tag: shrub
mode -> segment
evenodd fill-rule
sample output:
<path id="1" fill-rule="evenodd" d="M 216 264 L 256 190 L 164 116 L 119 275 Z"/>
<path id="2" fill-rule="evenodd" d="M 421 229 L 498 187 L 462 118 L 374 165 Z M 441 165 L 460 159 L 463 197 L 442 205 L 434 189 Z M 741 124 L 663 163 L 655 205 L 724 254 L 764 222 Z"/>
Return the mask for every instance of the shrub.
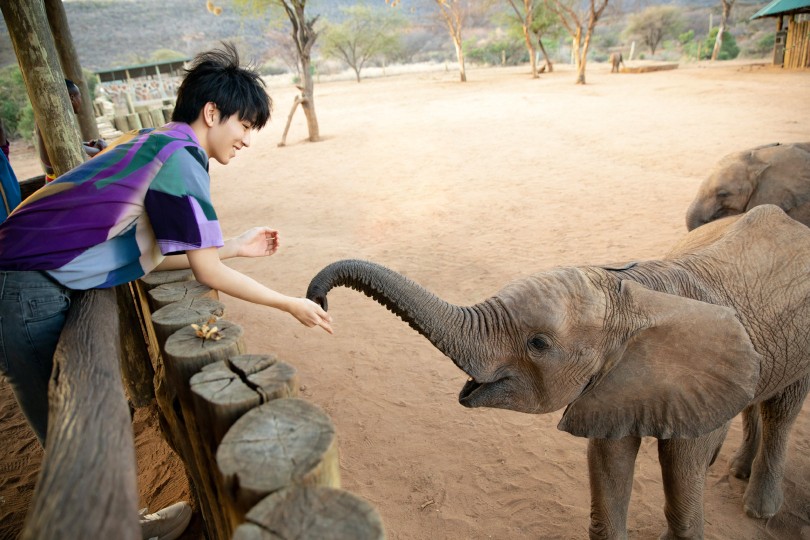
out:
<path id="1" fill-rule="evenodd" d="M 728 60 L 736 58 L 739 54 L 740 50 L 733 35 L 728 32 L 724 32 L 722 45 L 716 60 Z M 712 55 L 713 50 L 719 28 L 714 26 L 710 31 L 704 43 L 701 53 L 701 59 L 710 59 Z"/>

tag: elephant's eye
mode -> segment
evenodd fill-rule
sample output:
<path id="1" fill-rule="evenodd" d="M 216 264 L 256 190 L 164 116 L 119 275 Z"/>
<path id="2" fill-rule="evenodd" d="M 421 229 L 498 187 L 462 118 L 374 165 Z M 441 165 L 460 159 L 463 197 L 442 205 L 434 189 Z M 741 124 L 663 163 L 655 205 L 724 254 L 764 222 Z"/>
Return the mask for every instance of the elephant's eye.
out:
<path id="1" fill-rule="evenodd" d="M 731 193 L 725 190 L 721 190 L 716 193 L 718 198 L 726 198 L 730 196 L 732 194 Z"/>
<path id="2" fill-rule="evenodd" d="M 535 335 L 530 339 L 528 343 L 529 347 L 535 351 L 540 352 L 549 349 L 550 345 L 546 337 L 542 335 Z"/>

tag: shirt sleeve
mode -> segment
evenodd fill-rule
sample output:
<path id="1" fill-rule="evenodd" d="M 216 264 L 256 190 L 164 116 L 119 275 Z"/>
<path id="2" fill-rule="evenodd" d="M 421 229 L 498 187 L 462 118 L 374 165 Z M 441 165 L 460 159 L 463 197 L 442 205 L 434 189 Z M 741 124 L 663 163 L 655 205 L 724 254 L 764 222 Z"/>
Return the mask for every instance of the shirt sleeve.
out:
<path id="1" fill-rule="evenodd" d="M 187 148 L 181 148 L 171 154 L 162 165 L 150 184 L 144 200 L 145 211 L 149 218 L 161 253 L 167 255 L 189 250 L 213 247 L 221 247 L 224 243 L 220 226 L 210 198 L 210 178 L 206 170 Z"/>

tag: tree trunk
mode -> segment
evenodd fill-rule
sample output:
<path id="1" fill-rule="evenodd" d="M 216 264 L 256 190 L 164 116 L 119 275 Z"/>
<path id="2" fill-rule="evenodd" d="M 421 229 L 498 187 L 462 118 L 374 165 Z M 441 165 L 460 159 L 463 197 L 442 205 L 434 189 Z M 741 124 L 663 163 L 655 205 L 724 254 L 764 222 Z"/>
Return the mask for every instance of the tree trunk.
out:
<path id="1" fill-rule="evenodd" d="M 545 59 L 545 64 L 549 73 L 553 72 L 553 65 L 545 48 L 542 42 L 542 38 L 538 35 L 538 45 Z"/>
<path id="2" fill-rule="evenodd" d="M 0 0 L 0 6 L 12 41 L 29 97 L 31 101 L 37 125 L 42 126 L 41 132 L 56 175 L 61 175 L 83 162 L 83 156 L 65 83 L 42 2 L 20 2 L 12 0 Z"/>
<path id="3" fill-rule="evenodd" d="M 463 50 L 460 31 L 456 34 L 453 34 L 453 40 L 456 51 L 459 66 L 460 82 L 467 82 Z"/>
<path id="4" fill-rule="evenodd" d="M 723 37 L 730 14 L 730 11 L 734 1 L 729 2 L 725 0 L 722 0 L 722 15 L 711 57 L 711 61 L 716 61 L 722 48 L 723 41 Z"/>
<path id="5" fill-rule="evenodd" d="M 78 118 L 82 139 L 86 141 L 99 138 L 99 134 L 93 106 L 93 97 L 90 93 L 78 56 L 74 46 L 66 14 L 61 0 L 44 0 L 45 9 L 62 68 L 66 78 L 73 80 L 79 86 L 82 102 L 82 107 Z"/>
<path id="6" fill-rule="evenodd" d="M 302 97 L 301 106 L 306 116 L 309 138 L 310 142 L 318 142 L 320 139 L 319 130 L 319 126 L 315 109 L 314 98 L 314 83 L 311 70 L 311 61 L 308 55 L 301 58 L 302 76 Z"/>
<path id="7" fill-rule="evenodd" d="M 531 20 L 529 19 L 524 26 L 523 31 L 524 37 L 528 51 L 529 51 L 532 78 L 539 78 L 538 69 L 537 71 L 536 53 L 530 33 L 529 27 Z"/>

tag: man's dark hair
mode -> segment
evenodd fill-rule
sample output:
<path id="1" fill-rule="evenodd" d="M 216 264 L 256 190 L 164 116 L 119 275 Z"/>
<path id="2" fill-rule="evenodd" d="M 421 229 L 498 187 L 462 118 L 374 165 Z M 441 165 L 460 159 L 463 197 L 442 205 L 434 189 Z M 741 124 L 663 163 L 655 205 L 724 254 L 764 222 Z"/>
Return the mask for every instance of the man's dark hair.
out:
<path id="1" fill-rule="evenodd" d="M 238 114 L 239 119 L 249 121 L 255 129 L 262 129 L 269 119 L 272 109 L 272 100 L 266 91 L 264 82 L 256 71 L 249 67 L 240 67 L 238 53 L 234 45 L 224 41 L 221 48 L 198 54 L 186 70 L 186 75 L 179 88 L 175 107 L 172 116 L 172 121 L 191 123 L 196 120 L 206 103 L 211 102 L 215 103 L 221 114 L 220 121 L 225 122 L 232 114 Z"/>
<path id="2" fill-rule="evenodd" d="M 80 92 L 80 90 L 77 84 L 71 80 L 69 79 L 65 79 L 66 86 L 69 93 L 72 91 L 79 92 Z"/>

